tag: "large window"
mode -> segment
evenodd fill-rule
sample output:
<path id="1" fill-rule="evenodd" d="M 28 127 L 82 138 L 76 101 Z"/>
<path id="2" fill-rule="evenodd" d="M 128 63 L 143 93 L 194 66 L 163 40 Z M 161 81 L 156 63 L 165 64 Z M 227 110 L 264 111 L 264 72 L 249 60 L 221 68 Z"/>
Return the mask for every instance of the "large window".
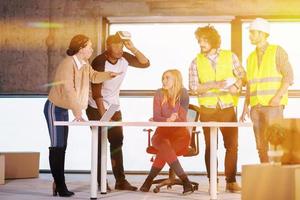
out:
<path id="1" fill-rule="evenodd" d="M 168 69 L 175 68 L 179 69 L 181 71 L 184 81 L 185 87 L 188 87 L 188 69 L 192 60 L 193 60 L 200 49 L 194 35 L 195 30 L 200 26 L 204 26 L 209 23 L 145 23 L 141 24 L 112 24 L 110 27 L 110 34 L 114 34 L 117 31 L 121 30 L 130 32 L 132 36 L 132 40 L 136 47 L 144 53 L 149 58 L 151 65 L 148 69 L 144 70 L 129 68 L 129 69 L 126 79 L 122 85 L 122 89 L 135 90 L 154 90 L 161 87 L 161 76 L 164 71 Z M 222 38 L 222 42 L 221 47 L 225 49 L 230 49 L 231 45 L 231 28 L 230 23 L 211 23 L 219 32 Z"/>
<path id="2" fill-rule="evenodd" d="M 200 50 L 193 33 L 197 27 L 207 25 L 203 23 L 146 23 L 142 24 L 111 24 L 110 29 L 111 35 L 119 30 L 129 31 L 132 35 L 134 44 L 150 59 L 151 66 L 143 70 L 130 68 L 121 89 L 136 90 L 154 90 L 161 87 L 161 76 L 164 71 L 170 68 L 177 68 L 182 72 L 185 86 L 188 87 L 188 69 L 192 60 Z M 43 108 L 46 98 L 19 98 L 1 97 L 0 102 L 0 110 L 6 114 L 0 116 L 2 124 L 2 133 L 0 143 L 0 151 L 41 151 L 40 169 L 49 169 L 48 158 L 48 147 L 50 142 L 46 122 L 43 115 Z M 142 127 L 124 127 L 124 161 L 125 169 L 131 171 L 148 171 L 151 165 L 150 160 L 151 156 L 144 151 L 147 145 L 147 136 L 142 131 Z M 300 24 L 295 22 L 271 22 L 271 30 L 270 43 L 279 44 L 287 51 L 291 63 L 294 69 L 295 83 L 291 88 L 300 89 L 300 76 L 298 72 L 299 58 L 298 48 L 300 44 L 296 37 L 300 34 Z M 66 163 L 66 170 L 90 170 L 90 152 L 91 148 L 90 131 L 88 127 L 70 127 Z M 152 115 L 152 97 L 135 97 L 121 97 L 121 106 L 124 121 L 147 121 Z M 239 148 L 238 171 L 242 171 L 240 165 L 259 162 L 255 144 L 254 134 L 251 128 L 239 128 Z M 204 157 L 205 147 L 203 134 L 200 134 L 200 154 L 192 158 L 181 158 L 184 169 L 188 171 L 205 172 Z M 222 48 L 230 50 L 231 38 L 231 30 L 230 23 L 212 23 L 219 32 L 222 38 Z M 250 44 L 248 31 L 247 27 L 250 23 L 243 23 L 243 61 L 245 66 L 246 58 L 255 47 Z M 285 118 L 299 117 L 300 109 L 298 105 L 299 98 L 289 99 L 289 103 L 285 110 Z M 218 145 L 219 171 L 224 171 L 224 165 L 225 151 L 221 134 L 219 134 Z M 239 116 L 242 110 L 244 99 L 242 96 L 237 111 Z M 191 97 L 190 102 L 197 105 L 196 97 Z M 74 119 L 70 111 L 70 120 Z M 111 169 L 110 162 L 107 168 Z M 135 159 L 139 162 L 131 162 Z"/>

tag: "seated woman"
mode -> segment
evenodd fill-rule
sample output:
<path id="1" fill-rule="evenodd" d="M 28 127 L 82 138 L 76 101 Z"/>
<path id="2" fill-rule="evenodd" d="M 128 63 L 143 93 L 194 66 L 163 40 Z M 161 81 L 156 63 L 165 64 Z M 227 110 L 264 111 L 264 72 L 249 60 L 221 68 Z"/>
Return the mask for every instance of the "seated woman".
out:
<path id="1" fill-rule="evenodd" d="M 152 138 L 152 144 L 158 151 L 149 174 L 145 181 L 141 187 L 140 190 L 144 192 L 148 192 L 152 184 L 153 179 L 155 178 L 167 162 L 168 164 L 175 173 L 183 182 L 183 194 L 189 194 L 193 192 L 193 188 L 186 174 L 182 168 L 176 156 L 182 155 L 187 152 L 190 139 L 190 135 L 188 129 L 185 127 L 158 127 L 155 132 Z M 187 121 L 187 113 L 189 102 L 189 98 L 187 90 L 183 87 L 181 74 L 178 70 L 172 69 L 174 70 L 168 70 L 163 73 L 162 80 L 163 88 L 159 90 L 155 93 L 153 107 L 153 120 L 161 122 L 182 122 Z"/>

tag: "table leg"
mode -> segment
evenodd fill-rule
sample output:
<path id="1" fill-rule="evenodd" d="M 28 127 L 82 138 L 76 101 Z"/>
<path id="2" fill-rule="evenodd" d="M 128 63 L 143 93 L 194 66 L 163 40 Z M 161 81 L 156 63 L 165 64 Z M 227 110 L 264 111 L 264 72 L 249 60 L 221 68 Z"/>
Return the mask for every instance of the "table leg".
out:
<path id="1" fill-rule="evenodd" d="M 102 130 L 101 137 L 101 194 L 106 194 L 107 192 L 107 186 L 106 188 L 107 182 L 106 184 L 107 178 L 107 133 L 108 135 L 107 130 L 109 128 L 105 127 L 102 127 L 101 130 Z"/>
<path id="2" fill-rule="evenodd" d="M 94 126 L 92 128 L 92 147 L 91 164 L 91 182 L 90 195 L 90 199 L 97 199 L 97 173 L 98 155 L 98 127 Z"/>
<path id="3" fill-rule="evenodd" d="M 210 199 L 213 200 L 217 200 L 217 127 L 210 127 Z"/>

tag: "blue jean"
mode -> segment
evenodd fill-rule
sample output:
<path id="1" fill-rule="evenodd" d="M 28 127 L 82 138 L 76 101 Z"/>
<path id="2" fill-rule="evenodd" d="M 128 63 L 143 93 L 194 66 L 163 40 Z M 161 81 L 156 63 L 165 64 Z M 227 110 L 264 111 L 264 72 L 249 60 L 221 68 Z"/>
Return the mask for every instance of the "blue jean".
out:
<path id="1" fill-rule="evenodd" d="M 54 126 L 54 121 L 69 121 L 68 110 L 54 105 L 51 101 L 47 100 L 44 107 L 44 115 L 46 119 L 50 138 L 51 142 L 51 147 L 66 147 L 67 145 L 68 131 L 68 126 Z"/>

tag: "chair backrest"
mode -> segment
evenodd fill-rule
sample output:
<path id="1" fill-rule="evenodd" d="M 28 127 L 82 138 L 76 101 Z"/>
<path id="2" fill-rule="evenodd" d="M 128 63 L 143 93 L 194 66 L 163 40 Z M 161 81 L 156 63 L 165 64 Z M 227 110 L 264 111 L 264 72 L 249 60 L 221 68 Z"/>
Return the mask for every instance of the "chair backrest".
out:
<path id="1" fill-rule="evenodd" d="M 198 134 L 200 133 L 196 131 L 196 128 L 198 127 L 188 127 L 189 131 L 191 136 L 189 153 L 186 155 L 183 156 L 194 156 L 199 154 L 199 139 Z M 189 106 L 187 114 L 187 121 L 194 122 L 195 122 L 199 121 L 200 113 L 200 109 L 199 107 L 195 105 L 189 104 Z"/>
<path id="2" fill-rule="evenodd" d="M 200 112 L 200 108 L 197 106 L 190 104 L 189 105 L 189 106 L 187 114 L 187 121 L 192 122 L 197 122 L 199 120 Z M 191 128 L 194 130 L 197 128 L 195 127 L 188 127 Z"/>

